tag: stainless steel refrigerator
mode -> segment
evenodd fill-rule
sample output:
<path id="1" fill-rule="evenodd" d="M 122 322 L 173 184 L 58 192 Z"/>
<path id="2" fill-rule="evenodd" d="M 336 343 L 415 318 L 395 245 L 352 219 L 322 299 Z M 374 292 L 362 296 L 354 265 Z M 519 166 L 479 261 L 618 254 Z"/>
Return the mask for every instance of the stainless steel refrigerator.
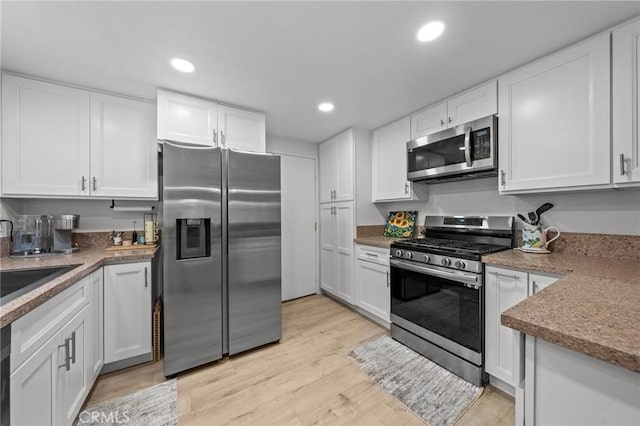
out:
<path id="1" fill-rule="evenodd" d="M 164 369 L 167 376 L 219 359 L 225 354 L 232 355 L 281 339 L 281 257 L 280 156 L 239 152 L 220 148 L 185 146 L 165 141 L 163 151 L 164 332 Z"/>

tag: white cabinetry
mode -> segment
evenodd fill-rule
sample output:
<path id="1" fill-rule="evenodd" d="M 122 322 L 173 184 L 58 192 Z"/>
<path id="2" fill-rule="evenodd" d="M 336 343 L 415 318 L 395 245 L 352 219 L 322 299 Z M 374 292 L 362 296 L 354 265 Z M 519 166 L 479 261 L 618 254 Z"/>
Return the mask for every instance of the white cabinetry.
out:
<path id="1" fill-rule="evenodd" d="M 517 69 L 499 78 L 499 166 L 501 170 L 500 191 L 512 193 L 591 188 L 610 184 L 610 35 L 607 33 L 572 46 Z"/>
<path id="2" fill-rule="evenodd" d="M 90 330 L 92 311 L 93 307 L 88 297 L 90 290 L 90 278 L 85 278 L 79 282 L 12 323 L 12 338 L 10 393 L 10 412 L 12 425 L 55 424 L 70 424 L 78 413 L 94 379 L 89 375 L 91 358 L 90 353 L 92 346 L 90 340 L 94 338 Z"/>
<path id="3" fill-rule="evenodd" d="M 104 363 L 107 364 L 142 355 L 149 354 L 151 350 L 151 304 L 151 262 L 143 262 L 108 265 L 104 267 Z"/>
<path id="4" fill-rule="evenodd" d="M 91 196 L 144 199 L 158 199 L 157 172 L 157 142 L 155 138 L 156 126 L 156 107 L 152 104 L 103 94 L 91 93 L 91 154 L 90 159 L 91 183 Z"/>
<path id="5" fill-rule="evenodd" d="M 320 175 L 320 202 L 348 201 L 354 199 L 354 178 L 355 174 L 354 159 L 354 132 L 352 128 L 320 144 L 319 149 Z"/>
<path id="6" fill-rule="evenodd" d="M 89 375 L 94 381 L 99 374 L 104 363 L 103 357 L 104 353 L 103 345 L 104 343 L 104 317 L 103 294 L 104 289 L 103 282 L 103 267 L 92 273 L 89 278 L 90 291 L 88 292 L 91 306 L 91 330 L 90 334 L 91 338 L 91 358 L 89 364 Z"/>
<path id="7" fill-rule="evenodd" d="M 259 152 L 265 152 L 266 142 L 266 133 L 265 114 L 257 112 L 250 111 L 219 104 L 214 101 L 160 89 L 158 89 L 158 107 L 157 111 L 158 119 L 157 138 L 161 140 L 168 140 L 200 145 L 216 146 L 244 151 Z"/>
<path id="8" fill-rule="evenodd" d="M 503 326 L 500 322 L 500 317 L 503 312 L 527 298 L 528 292 L 527 273 L 506 269 L 487 266 L 485 275 L 485 369 L 488 373 L 511 386 L 515 386 L 517 381 L 514 372 L 516 356 L 518 332 Z"/>
<path id="9" fill-rule="evenodd" d="M 513 389 L 503 389 L 510 392 L 519 387 L 520 369 L 520 360 L 523 355 L 520 333 L 501 324 L 501 316 L 503 312 L 557 281 L 560 277 L 526 272 L 487 265 L 485 275 L 485 370 L 492 376 L 509 385 Z"/>
<path id="10" fill-rule="evenodd" d="M 90 95 L 87 91 L 11 75 L 3 73 L 2 79 L 2 196 L 27 195 L 48 196 L 46 195 L 71 196 L 88 195 L 90 132 Z"/>
<path id="11" fill-rule="evenodd" d="M 372 315 L 377 319 L 388 325 L 390 318 L 390 282 L 389 249 L 366 246 L 356 245 L 356 286 L 355 291 L 356 305 L 367 313 Z"/>
<path id="12" fill-rule="evenodd" d="M 613 31 L 612 56 L 613 60 L 612 67 L 612 103 L 613 165 L 613 179 L 616 184 L 636 183 L 640 182 L 640 144 L 639 140 L 640 106 L 640 19 L 636 19 Z"/>
<path id="13" fill-rule="evenodd" d="M 321 280 L 321 288 L 349 303 L 353 303 L 353 286 L 354 214 L 353 202 L 338 202 L 340 203 L 325 204 L 321 205 L 320 214 L 320 245 L 321 249 L 320 258 L 321 268 L 320 272 Z"/>
<path id="14" fill-rule="evenodd" d="M 407 179 L 407 161 L 406 144 L 410 139 L 410 118 L 406 117 L 374 130 L 372 141 L 372 202 L 382 201 L 405 200 L 412 198 L 412 184 Z"/>
<path id="15" fill-rule="evenodd" d="M 495 80 L 479 87 L 475 88 L 449 99 L 445 102 L 427 108 L 421 111 L 411 115 L 411 140 L 424 136 L 471 121 L 497 113 L 497 84 Z"/>
<path id="16" fill-rule="evenodd" d="M 157 150 L 154 136 L 155 120 L 153 104 L 107 95 L 7 74 L 2 75 L 2 195 L 9 197 L 80 198 L 88 197 L 113 198 L 157 199 Z"/>

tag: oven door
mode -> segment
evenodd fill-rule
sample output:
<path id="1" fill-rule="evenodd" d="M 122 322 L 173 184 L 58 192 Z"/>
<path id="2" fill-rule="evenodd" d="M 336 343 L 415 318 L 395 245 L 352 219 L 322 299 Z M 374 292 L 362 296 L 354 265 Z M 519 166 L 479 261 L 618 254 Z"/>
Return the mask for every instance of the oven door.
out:
<path id="1" fill-rule="evenodd" d="M 454 354 L 479 366 L 482 365 L 483 331 L 483 298 L 482 275 L 418 264 L 398 259 L 390 259 L 391 277 L 391 322 Z"/>
<path id="2" fill-rule="evenodd" d="M 413 140 L 407 143 L 407 180 L 421 180 L 446 177 L 468 173 L 495 169 L 497 164 L 495 132 L 497 128 L 495 116 L 491 116 Z"/>

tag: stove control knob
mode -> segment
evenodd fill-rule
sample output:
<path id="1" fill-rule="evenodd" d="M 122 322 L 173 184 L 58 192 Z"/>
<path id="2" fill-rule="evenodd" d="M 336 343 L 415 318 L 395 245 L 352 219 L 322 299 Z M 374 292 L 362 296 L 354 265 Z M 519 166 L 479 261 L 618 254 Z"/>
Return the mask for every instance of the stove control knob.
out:
<path id="1" fill-rule="evenodd" d="M 452 263 L 451 262 L 449 258 L 444 258 L 441 260 L 441 264 L 444 266 L 448 266 Z"/>
<path id="2" fill-rule="evenodd" d="M 395 252 L 395 256 L 398 257 L 402 257 L 403 255 L 403 251 L 401 250 L 396 250 Z"/>
<path id="3" fill-rule="evenodd" d="M 428 255 L 424 255 L 424 261 L 425 263 L 429 263 L 430 260 L 430 256 Z"/>
<path id="4" fill-rule="evenodd" d="M 463 261 L 459 260 L 455 262 L 455 264 L 456 268 L 461 269 L 466 269 L 467 264 Z"/>
<path id="5" fill-rule="evenodd" d="M 408 259 L 412 259 L 413 255 L 413 253 L 408 251 L 408 252 L 405 253 L 405 257 Z"/>

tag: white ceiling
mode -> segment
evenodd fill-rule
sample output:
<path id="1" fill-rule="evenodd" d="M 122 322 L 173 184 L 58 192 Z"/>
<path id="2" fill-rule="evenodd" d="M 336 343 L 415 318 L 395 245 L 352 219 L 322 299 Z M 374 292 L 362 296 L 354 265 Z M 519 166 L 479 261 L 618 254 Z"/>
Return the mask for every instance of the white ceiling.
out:
<path id="1" fill-rule="evenodd" d="M 640 2 L 587 1 L 583 2 L 145 2 L 1 2 L 2 69 L 146 99 L 155 99 L 155 88 L 165 87 L 267 112 L 267 134 L 311 142 L 320 142 L 351 125 L 375 128 L 560 48 L 640 14 Z M 444 20 L 447 26 L 443 37 L 425 45 L 415 39 L 419 26 L 434 19 Z M 176 55 L 188 58 L 198 66 L 196 72 L 187 76 L 170 68 L 167 61 Z M 337 106 L 331 114 L 319 113 L 317 103 L 329 99 Z"/>

